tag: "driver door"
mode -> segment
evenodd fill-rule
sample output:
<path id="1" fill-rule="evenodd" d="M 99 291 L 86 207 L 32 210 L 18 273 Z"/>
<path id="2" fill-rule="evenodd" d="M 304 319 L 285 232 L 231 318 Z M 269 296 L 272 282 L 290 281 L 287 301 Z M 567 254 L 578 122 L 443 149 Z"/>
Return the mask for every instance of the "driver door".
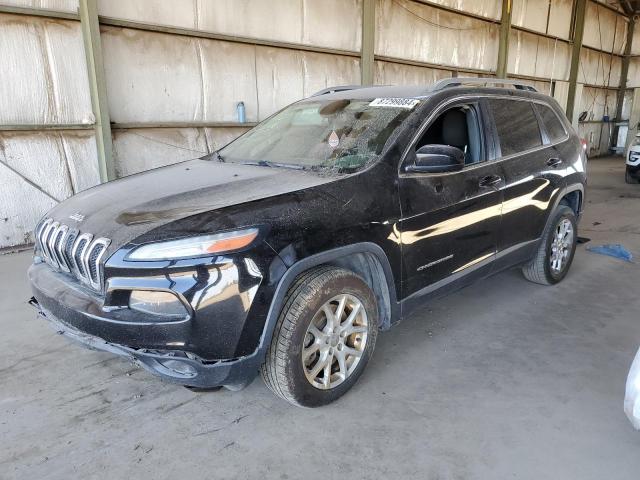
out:
<path id="1" fill-rule="evenodd" d="M 403 259 L 403 297 L 418 296 L 436 291 L 457 280 L 468 281 L 488 274 L 496 253 L 504 182 L 500 165 L 488 160 L 493 158 L 492 136 L 488 135 L 489 129 L 485 127 L 485 104 L 478 100 L 450 104 L 442 108 L 421 127 L 400 167 L 399 182 L 402 216 L 398 226 Z M 411 171 L 416 161 L 416 150 L 423 146 L 433 144 L 450 145 L 463 150 L 465 161 L 462 170 L 440 173 L 424 173 Z"/>

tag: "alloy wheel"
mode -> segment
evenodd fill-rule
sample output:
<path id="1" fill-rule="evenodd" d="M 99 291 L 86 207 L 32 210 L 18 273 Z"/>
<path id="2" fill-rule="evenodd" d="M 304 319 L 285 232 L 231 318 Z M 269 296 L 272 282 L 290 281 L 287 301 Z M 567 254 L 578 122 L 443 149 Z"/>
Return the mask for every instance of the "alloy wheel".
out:
<path id="1" fill-rule="evenodd" d="M 553 233 L 551 245 L 550 266 L 553 273 L 557 274 L 561 273 L 566 266 L 573 246 L 574 234 L 573 226 L 570 220 L 564 217 L 557 225 Z"/>
<path id="2" fill-rule="evenodd" d="M 314 316 L 306 332 L 302 352 L 302 362 L 305 375 L 308 381 L 316 388 L 325 390 L 334 388 L 344 382 L 354 371 L 362 358 L 367 344 L 368 334 L 368 323 L 366 311 L 361 301 L 353 295 L 347 294 L 342 294 L 332 298 L 325 303 Z"/>

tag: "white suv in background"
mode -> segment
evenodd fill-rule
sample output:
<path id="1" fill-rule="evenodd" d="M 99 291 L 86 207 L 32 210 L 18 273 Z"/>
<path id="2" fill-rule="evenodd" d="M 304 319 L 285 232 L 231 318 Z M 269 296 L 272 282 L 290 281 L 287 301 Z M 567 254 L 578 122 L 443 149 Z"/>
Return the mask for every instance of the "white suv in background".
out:
<path id="1" fill-rule="evenodd" d="M 625 179 L 626 183 L 640 183 L 640 132 L 637 133 L 628 150 L 625 156 L 626 166 Z"/>
<path id="2" fill-rule="evenodd" d="M 636 429 L 640 429 L 640 349 L 639 349 L 630 369 L 626 385 L 626 388 L 624 404 L 624 409 L 629 419 Z"/>

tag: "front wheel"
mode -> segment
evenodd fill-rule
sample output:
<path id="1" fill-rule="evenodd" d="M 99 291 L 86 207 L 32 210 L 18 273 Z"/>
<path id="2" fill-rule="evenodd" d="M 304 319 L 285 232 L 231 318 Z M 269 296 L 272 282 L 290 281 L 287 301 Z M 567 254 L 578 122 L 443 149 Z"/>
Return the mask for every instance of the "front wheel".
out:
<path id="1" fill-rule="evenodd" d="M 337 399 L 349 390 L 361 375 L 373 352 L 378 329 L 378 310 L 374 294 L 362 278 L 350 271 L 329 266 L 324 266 L 309 271 L 298 277 L 287 293 L 261 372 L 266 385 L 277 395 L 295 405 L 309 407 L 325 405 Z"/>
<path id="2" fill-rule="evenodd" d="M 546 228 L 536 254 L 530 262 L 524 266 L 522 270 L 525 278 L 533 282 L 545 285 L 551 285 L 560 282 L 566 275 L 572 262 L 575 252 L 577 240 L 577 228 L 575 212 L 569 207 L 561 204 L 552 214 L 552 218 Z"/>
<path id="3" fill-rule="evenodd" d="M 627 170 L 625 173 L 625 182 L 628 184 L 635 184 L 640 183 L 640 179 L 638 179 L 632 176 L 630 172 Z"/>

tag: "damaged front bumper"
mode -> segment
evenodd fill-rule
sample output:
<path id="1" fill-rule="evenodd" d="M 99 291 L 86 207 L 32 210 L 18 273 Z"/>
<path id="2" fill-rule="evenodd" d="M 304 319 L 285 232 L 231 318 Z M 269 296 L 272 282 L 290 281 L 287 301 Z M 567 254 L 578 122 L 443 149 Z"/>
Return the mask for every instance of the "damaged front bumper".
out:
<path id="1" fill-rule="evenodd" d="M 191 354 L 179 351 L 170 351 L 162 352 L 145 349 L 135 349 L 122 345 L 111 343 L 99 337 L 78 330 L 58 319 L 40 305 L 33 296 L 28 302 L 38 310 L 39 315 L 45 318 L 57 333 L 89 349 L 109 352 L 126 358 L 150 372 L 170 382 L 192 387 L 205 388 L 224 386 L 233 390 L 242 388 L 250 383 L 258 373 L 260 365 L 259 355 L 252 355 L 238 359 L 226 361 L 207 362 Z"/>

